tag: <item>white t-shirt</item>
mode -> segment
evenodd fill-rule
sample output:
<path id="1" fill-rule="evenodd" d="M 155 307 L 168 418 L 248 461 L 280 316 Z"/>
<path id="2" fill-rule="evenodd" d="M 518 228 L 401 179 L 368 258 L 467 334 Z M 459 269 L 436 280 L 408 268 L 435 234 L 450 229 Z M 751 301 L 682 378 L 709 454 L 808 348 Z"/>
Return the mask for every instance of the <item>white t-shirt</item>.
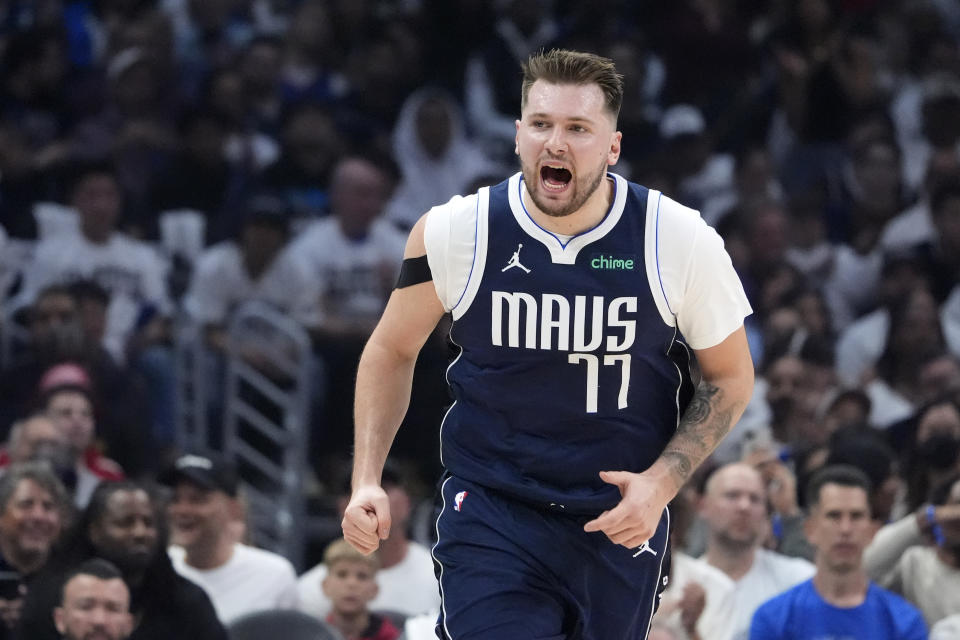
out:
<path id="1" fill-rule="evenodd" d="M 719 235 L 701 219 L 696 211 L 683 206 L 654 190 L 649 190 L 644 251 L 648 283 L 664 322 L 669 326 L 677 326 L 692 349 L 703 349 L 717 345 L 742 325 L 744 318 L 752 312 L 742 286 Z M 468 285 L 475 287 L 481 274 L 473 272 L 477 227 L 479 195 L 458 196 L 428 212 L 425 228 L 425 242 L 434 285 L 441 303 L 457 319 L 469 301 Z M 624 198 L 617 198 L 606 219 L 598 227 L 578 236 L 561 249 L 556 236 L 536 226 L 519 207 L 512 207 L 519 224 L 535 239 L 546 245 L 557 262 L 571 262 L 579 249 L 613 229 L 623 212 Z M 617 182 L 617 193 L 626 194 L 626 180 L 610 172 L 609 177 Z M 510 193 L 518 193 L 521 174 L 510 177 Z"/>
<path id="2" fill-rule="evenodd" d="M 198 570 L 185 563 L 185 550 L 176 546 L 170 547 L 169 552 L 175 571 L 203 588 L 210 598 L 221 622 L 226 624 L 250 612 L 272 609 L 291 609 L 297 607 L 297 587 L 295 570 L 290 562 L 278 554 L 236 543 L 232 557 L 222 566 L 208 570 Z"/>
<path id="3" fill-rule="evenodd" d="M 184 304 L 191 317 L 203 324 L 225 324 L 229 319 L 230 313 L 243 302 L 262 301 L 283 312 L 289 313 L 296 321 L 307 327 L 316 326 L 319 322 L 318 298 L 316 292 L 316 287 L 304 265 L 293 257 L 288 250 L 281 251 L 256 281 L 252 280 L 244 264 L 242 252 L 234 242 L 223 242 L 207 249 L 199 257 Z"/>
<path id="4" fill-rule="evenodd" d="M 65 284 L 81 279 L 92 279 L 110 294 L 104 345 L 115 357 L 122 361 L 125 343 L 134 328 L 139 313 L 146 305 L 153 305 L 161 315 L 168 315 L 171 309 L 166 286 L 167 264 L 151 246 L 120 233 L 114 233 L 104 244 L 94 244 L 81 234 L 59 235 L 38 244 L 32 261 L 24 270 L 24 301 L 30 304 L 41 290 L 50 284 Z"/>
<path id="5" fill-rule="evenodd" d="M 329 216 L 312 223 L 291 246 L 291 254 L 306 266 L 310 277 L 315 281 L 324 309 L 336 310 L 337 315 L 373 321 L 379 318 L 398 276 L 407 237 L 389 223 L 381 219 L 373 221 L 364 239 L 352 239 L 343 234 L 336 216 Z"/>
<path id="6" fill-rule="evenodd" d="M 401 562 L 389 568 L 379 570 L 376 575 L 379 592 L 375 599 L 368 605 L 370 611 L 386 610 L 395 611 L 412 616 L 439 609 L 440 601 L 438 586 L 433 570 L 433 563 L 429 550 L 418 543 L 410 542 L 407 554 Z M 303 574 L 298 581 L 299 607 L 302 611 L 322 619 L 329 614 L 332 605 L 322 590 L 322 583 L 327 573 L 325 564 L 321 563 Z"/>
<path id="7" fill-rule="evenodd" d="M 684 587 L 691 582 L 699 584 L 705 590 L 705 605 L 696 626 L 699 636 L 704 639 L 717 640 L 728 640 L 732 639 L 734 617 L 730 615 L 734 594 L 735 584 L 726 574 L 702 560 L 693 558 L 675 549 L 672 555 L 670 582 L 662 597 L 660 607 L 657 612 L 656 619 L 665 619 L 675 628 L 679 622 L 680 614 L 679 603 L 682 598 Z"/>
<path id="8" fill-rule="evenodd" d="M 733 620 L 733 640 L 744 640 L 748 638 L 750 622 L 757 608 L 767 600 L 812 577 L 816 571 L 814 565 L 804 559 L 785 556 L 765 549 L 758 549 L 755 553 L 754 561 L 749 571 L 735 583 L 731 607 L 729 613 Z"/>

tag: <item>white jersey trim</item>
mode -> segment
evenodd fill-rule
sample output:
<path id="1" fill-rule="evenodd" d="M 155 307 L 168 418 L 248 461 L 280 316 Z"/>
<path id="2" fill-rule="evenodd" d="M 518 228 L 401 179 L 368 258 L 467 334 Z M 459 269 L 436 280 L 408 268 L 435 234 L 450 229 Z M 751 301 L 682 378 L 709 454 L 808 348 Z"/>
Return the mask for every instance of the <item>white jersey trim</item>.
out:
<path id="1" fill-rule="evenodd" d="M 608 172 L 607 176 L 614 181 L 615 194 L 609 212 L 599 224 L 588 231 L 575 235 L 566 242 L 555 234 L 543 228 L 534 221 L 524 206 L 522 198 L 523 181 L 522 174 L 518 172 L 509 179 L 508 192 L 510 208 L 519 225 L 530 236 L 544 245 L 550 253 L 552 262 L 556 264 L 574 264 L 579 251 L 591 243 L 603 237 L 615 227 L 623 212 L 627 194 L 627 181 L 619 175 Z"/>
<path id="2" fill-rule="evenodd" d="M 458 300 L 451 309 L 453 320 L 459 320 L 469 308 L 479 289 L 482 279 L 487 256 L 489 217 L 489 187 L 483 187 L 478 192 L 476 215 L 476 231 L 474 249 L 474 257 L 470 273 L 467 280 L 467 286 Z"/>
<path id="3" fill-rule="evenodd" d="M 443 621 L 443 627 L 447 637 L 453 639 L 447 626 L 447 620 L 445 592 L 443 585 L 443 578 L 444 568 L 442 563 L 437 557 L 435 552 L 438 545 L 440 536 L 439 527 L 439 522 L 445 512 L 447 507 L 444 492 L 445 486 L 453 477 L 449 477 L 441 484 L 440 493 L 442 501 L 442 507 L 435 524 L 435 529 L 437 536 L 437 540 L 431 550 L 431 556 L 439 568 L 438 582 L 441 599 L 441 605 Z"/>
<path id="4" fill-rule="evenodd" d="M 648 284 L 653 298 L 665 324 L 676 328 L 676 316 L 667 298 L 660 267 L 659 217 L 660 213 L 660 205 L 663 197 L 661 192 L 651 189 L 648 193 L 644 237 L 645 241 L 644 256 Z"/>

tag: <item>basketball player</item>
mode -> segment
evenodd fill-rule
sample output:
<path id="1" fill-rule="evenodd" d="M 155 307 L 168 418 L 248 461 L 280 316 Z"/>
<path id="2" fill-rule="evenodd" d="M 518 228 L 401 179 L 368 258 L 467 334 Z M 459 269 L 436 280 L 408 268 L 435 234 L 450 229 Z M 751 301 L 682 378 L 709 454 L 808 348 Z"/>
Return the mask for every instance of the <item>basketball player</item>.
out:
<path id="1" fill-rule="evenodd" d="M 451 339 L 461 350 L 447 374 L 455 401 L 441 425 L 441 459 L 446 469 L 434 556 L 442 599 L 437 635 L 454 640 L 643 639 L 668 570 L 668 502 L 740 416 L 752 392 L 753 370 L 742 322 L 751 310 L 719 236 L 691 210 L 606 170 L 618 160 L 622 138 L 616 127 L 623 85 L 611 61 L 590 54 L 556 50 L 532 56 L 525 65 L 516 143 L 522 171 L 502 183 L 430 210 L 412 229 L 398 286 L 362 355 L 358 371 L 353 494 L 343 521 L 344 536 L 358 549 L 370 553 L 389 535 L 391 522 L 386 493 L 379 487 L 380 471 L 407 405 L 416 355 L 444 312 L 452 312 Z M 692 349 L 703 377 L 694 387 L 689 372 Z"/>

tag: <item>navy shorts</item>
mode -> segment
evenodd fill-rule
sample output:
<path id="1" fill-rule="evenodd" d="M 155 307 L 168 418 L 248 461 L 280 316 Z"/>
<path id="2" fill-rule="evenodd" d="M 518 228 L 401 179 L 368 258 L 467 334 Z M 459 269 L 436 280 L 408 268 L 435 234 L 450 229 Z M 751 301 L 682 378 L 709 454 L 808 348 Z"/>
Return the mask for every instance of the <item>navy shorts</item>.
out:
<path id="1" fill-rule="evenodd" d="M 438 541 L 432 551 L 443 600 L 436 635 L 445 640 L 642 640 L 647 637 L 650 622 L 669 574 L 669 512 L 665 510 L 654 536 L 647 545 L 631 550 L 611 542 L 602 532 L 586 533 L 582 527 L 591 517 L 572 516 L 516 500 L 498 492 L 452 476 L 444 481 L 440 491 L 442 503 L 437 522 Z"/>

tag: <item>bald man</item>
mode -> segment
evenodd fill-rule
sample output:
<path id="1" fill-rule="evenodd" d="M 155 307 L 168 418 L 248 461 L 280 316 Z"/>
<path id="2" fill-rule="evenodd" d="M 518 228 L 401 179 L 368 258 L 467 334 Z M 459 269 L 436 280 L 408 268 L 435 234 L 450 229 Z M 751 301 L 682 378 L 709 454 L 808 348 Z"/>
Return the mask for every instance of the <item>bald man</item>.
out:
<path id="1" fill-rule="evenodd" d="M 751 466 L 743 463 L 733 463 L 719 468 L 708 480 L 700 512 L 708 527 L 707 549 L 703 557 L 706 562 L 725 573 L 735 584 L 731 615 L 735 618 L 733 639 L 740 640 L 747 637 L 751 617 L 759 605 L 770 598 L 811 577 L 815 570 L 812 564 L 802 559 L 788 557 L 762 548 L 762 543 L 769 529 L 769 519 L 766 490 L 759 472 Z"/>

